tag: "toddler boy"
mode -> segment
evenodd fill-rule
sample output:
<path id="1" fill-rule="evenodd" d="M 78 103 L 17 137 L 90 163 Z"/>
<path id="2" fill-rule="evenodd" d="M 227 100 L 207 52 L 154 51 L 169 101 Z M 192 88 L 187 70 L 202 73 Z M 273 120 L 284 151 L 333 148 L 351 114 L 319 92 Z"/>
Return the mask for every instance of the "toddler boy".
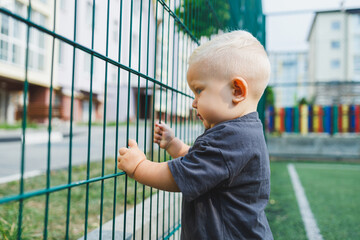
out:
<path id="1" fill-rule="evenodd" d="M 158 163 L 149 161 L 133 139 L 129 141 L 129 148 L 123 148 L 119 149 L 118 167 L 123 170 L 132 178 L 143 184 L 163 190 L 176 192 L 181 191 L 183 195 L 181 239 L 273 239 L 264 211 L 268 201 L 270 192 L 270 173 L 268 153 L 263 134 L 261 122 L 256 111 L 258 103 L 268 83 L 270 72 L 270 64 L 266 53 L 262 45 L 250 33 L 243 31 L 235 31 L 218 36 L 197 48 L 190 57 L 187 75 L 187 82 L 195 97 L 192 105 L 197 111 L 197 115 L 205 127 L 205 132 L 197 138 L 192 147 L 187 146 L 179 139 L 175 137 L 171 129 L 163 123 L 155 124 L 154 142 L 159 144 L 163 148 L 175 159 L 167 162 Z"/>

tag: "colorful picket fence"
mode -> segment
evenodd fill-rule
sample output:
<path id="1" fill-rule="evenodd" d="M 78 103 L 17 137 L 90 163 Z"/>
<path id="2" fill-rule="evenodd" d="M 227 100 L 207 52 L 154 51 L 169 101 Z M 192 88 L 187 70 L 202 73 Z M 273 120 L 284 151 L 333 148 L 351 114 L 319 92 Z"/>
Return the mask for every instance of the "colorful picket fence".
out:
<path id="1" fill-rule="evenodd" d="M 304 135 L 310 133 L 327 133 L 332 135 L 338 133 L 360 133 L 360 105 L 340 105 L 330 106 L 308 105 L 302 105 L 295 107 L 291 107 L 279 108 L 272 106 L 267 107 L 266 112 L 266 131 L 270 133 L 284 133 L 282 132 L 291 133 L 299 133 Z"/>

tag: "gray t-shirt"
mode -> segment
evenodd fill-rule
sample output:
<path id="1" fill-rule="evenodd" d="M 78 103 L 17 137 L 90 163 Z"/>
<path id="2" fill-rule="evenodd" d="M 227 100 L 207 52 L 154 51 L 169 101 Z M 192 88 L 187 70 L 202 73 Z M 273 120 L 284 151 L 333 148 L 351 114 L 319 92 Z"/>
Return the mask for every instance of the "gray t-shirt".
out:
<path id="1" fill-rule="evenodd" d="M 217 239 L 221 240 L 228 239 L 273 239 L 264 210 L 268 202 L 270 191 L 270 171 L 268 153 L 263 133 L 262 124 L 256 111 L 242 117 L 217 124 L 216 126 L 207 130 L 197 138 L 187 155 L 168 162 L 170 170 L 177 184 L 183 195 L 181 235 L 181 239 Z"/>

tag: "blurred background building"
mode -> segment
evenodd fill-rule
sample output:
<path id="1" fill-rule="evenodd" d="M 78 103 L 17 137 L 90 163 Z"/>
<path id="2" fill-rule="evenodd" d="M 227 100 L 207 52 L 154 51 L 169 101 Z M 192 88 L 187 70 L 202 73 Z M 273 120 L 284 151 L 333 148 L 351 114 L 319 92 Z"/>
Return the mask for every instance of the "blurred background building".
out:
<path id="1" fill-rule="evenodd" d="M 312 85 L 311 91 L 311 95 L 315 97 L 315 103 L 321 105 L 344 104 L 360 104 L 360 9 L 344 9 L 328 11 L 322 11 L 316 12 L 308 37 L 309 45 L 309 78 Z"/>
<path id="2" fill-rule="evenodd" d="M 306 51 L 296 52 L 298 51 L 288 52 L 277 51 L 272 51 L 268 53 L 271 64 L 271 71 L 270 84 L 273 88 L 274 93 L 276 97 L 274 102 L 275 106 L 282 107 L 288 107 L 296 105 L 303 98 L 307 98 L 308 78 L 308 55 Z"/>
<path id="3" fill-rule="evenodd" d="M 105 61 L 99 59 L 84 51 L 76 50 L 69 44 L 58 39 L 54 40 L 54 52 L 52 51 L 53 45 L 53 39 L 49 36 L 34 28 L 29 28 L 29 46 L 28 57 L 26 59 L 27 25 L 2 13 L 0 19 L 0 122 L 12 124 L 21 119 L 23 108 L 23 94 L 25 77 L 27 78 L 29 91 L 26 97 L 28 116 L 29 121 L 44 123 L 48 120 L 50 101 L 50 87 L 52 81 L 53 93 L 52 113 L 54 117 L 66 121 L 70 120 L 72 91 L 74 91 L 74 104 L 73 119 L 78 122 L 88 122 L 91 101 L 92 121 L 97 121 L 103 119 L 104 88 L 106 79 L 108 87 L 107 98 L 108 111 L 107 116 L 108 121 L 116 121 L 117 86 L 120 82 L 119 94 L 120 98 L 119 113 L 120 121 L 126 120 L 127 105 L 128 79 L 131 78 L 130 105 L 130 118 L 134 118 L 138 91 L 138 76 L 123 70 L 109 63 L 106 75 L 105 72 Z M 140 8 L 140 0 L 132 1 L 111 1 L 111 5 L 109 17 L 109 36 L 106 40 L 107 22 L 107 1 L 97 1 L 94 8 L 92 0 L 78 1 L 76 17 L 77 25 L 76 36 L 74 30 L 74 2 L 65 0 L 57 1 L 55 28 L 52 21 L 54 13 L 54 1 L 46 0 L 32 0 L 30 20 L 37 24 L 85 47 L 132 68 L 150 76 L 154 76 L 155 49 L 151 48 L 147 49 L 147 46 L 154 46 L 156 21 L 155 16 L 155 10 L 153 4 L 143 4 Z M 28 19 L 28 1 L 20 0 L 5 0 L 0 2 L 0 6 L 8 9 L 24 19 Z M 141 79 L 139 85 L 141 89 L 139 98 L 141 103 L 145 103 L 145 80 Z M 140 28 L 140 14 L 142 20 L 148 28 Z M 144 117 L 144 104 L 140 104 L 141 108 L 140 115 Z M 150 105 L 152 93 L 150 89 L 148 100 Z M 122 18 L 118 15 L 121 7 L 123 11 Z M 93 28 L 93 11 L 95 11 L 95 19 Z M 130 29 L 130 19 L 132 19 L 132 29 Z M 74 80 L 74 90 L 70 89 Z M 151 89 L 152 83 L 147 86 Z"/>
<path id="4" fill-rule="evenodd" d="M 49 86 L 51 54 L 51 41 L 42 33 L 34 29 L 30 29 L 29 34 L 29 50 L 26 54 L 26 47 L 27 29 L 25 25 L 1 13 L 0 24 L 1 28 L 0 35 L 0 119 L 1 122 L 13 123 L 21 117 L 23 100 L 23 90 L 25 75 L 24 66 L 28 65 L 27 77 L 29 84 L 29 94 L 27 99 L 28 105 L 28 112 L 29 118 L 37 119 L 42 122 L 47 115 L 49 103 Z M 53 1 L 40 0 L 33 3 L 30 19 L 38 25 L 49 28 L 51 24 L 48 20 L 53 18 L 52 5 Z M 7 8 L 20 16 L 27 16 L 27 9 L 25 1 L 6 1 L 1 1 L 0 5 Z M 60 116 L 59 105 L 54 105 L 54 116 Z M 58 85 L 54 81 L 54 89 L 58 89 Z M 25 57 L 28 53 L 28 58 Z"/>

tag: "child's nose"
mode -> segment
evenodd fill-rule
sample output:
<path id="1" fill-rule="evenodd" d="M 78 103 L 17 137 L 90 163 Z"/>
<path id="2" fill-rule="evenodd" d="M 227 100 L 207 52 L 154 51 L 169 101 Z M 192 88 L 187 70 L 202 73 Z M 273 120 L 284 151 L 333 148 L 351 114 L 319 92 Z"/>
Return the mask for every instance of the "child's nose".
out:
<path id="1" fill-rule="evenodd" d="M 195 98 L 192 103 L 192 107 L 196 109 L 197 107 L 197 99 Z"/>

